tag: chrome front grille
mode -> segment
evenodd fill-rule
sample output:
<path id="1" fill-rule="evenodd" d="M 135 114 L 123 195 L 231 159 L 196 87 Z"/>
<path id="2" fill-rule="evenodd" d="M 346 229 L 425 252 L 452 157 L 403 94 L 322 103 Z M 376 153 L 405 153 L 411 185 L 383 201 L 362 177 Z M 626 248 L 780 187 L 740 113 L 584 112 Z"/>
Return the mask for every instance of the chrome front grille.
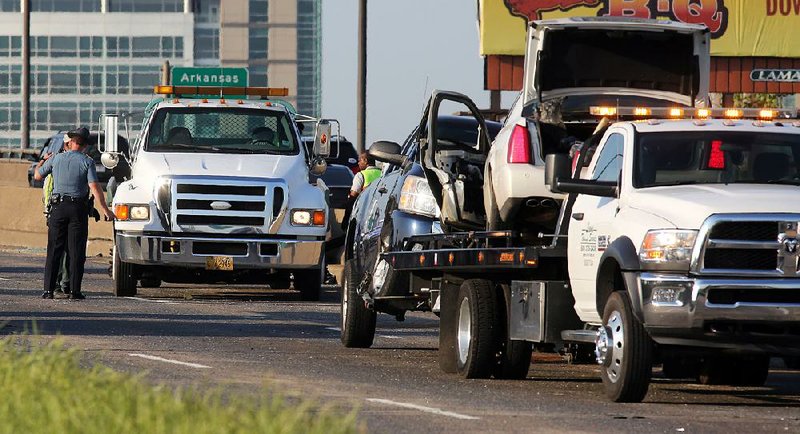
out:
<path id="1" fill-rule="evenodd" d="M 798 230 L 799 214 L 780 214 L 742 215 L 716 215 L 709 218 L 704 224 L 699 233 L 700 250 L 696 249 L 693 259 L 693 271 L 698 274 L 747 276 L 800 277 Z"/>
<path id="2" fill-rule="evenodd" d="M 268 233 L 270 226 L 282 209 L 285 183 L 262 179 L 229 177 L 173 177 L 171 181 L 171 223 L 178 231 L 189 232 L 240 233 Z"/>

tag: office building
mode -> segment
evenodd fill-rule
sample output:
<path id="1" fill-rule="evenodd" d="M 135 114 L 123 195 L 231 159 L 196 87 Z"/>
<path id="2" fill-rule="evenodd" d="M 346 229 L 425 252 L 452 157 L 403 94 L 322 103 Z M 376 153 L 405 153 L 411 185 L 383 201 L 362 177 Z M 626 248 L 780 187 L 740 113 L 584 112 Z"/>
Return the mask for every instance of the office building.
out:
<path id="1" fill-rule="evenodd" d="M 56 131 L 83 125 L 95 128 L 101 113 L 140 113 L 152 96 L 152 87 L 161 80 L 160 66 L 167 60 L 172 66 L 233 67 L 248 67 L 251 85 L 285 87 L 290 89 L 289 100 L 303 113 L 318 115 L 320 109 L 321 57 L 320 0 L 138 0 L 31 0 L 31 142 L 33 146 Z M 0 0 L 0 111 L 0 146 L 18 146 L 20 141 L 22 16 L 20 0 Z"/>

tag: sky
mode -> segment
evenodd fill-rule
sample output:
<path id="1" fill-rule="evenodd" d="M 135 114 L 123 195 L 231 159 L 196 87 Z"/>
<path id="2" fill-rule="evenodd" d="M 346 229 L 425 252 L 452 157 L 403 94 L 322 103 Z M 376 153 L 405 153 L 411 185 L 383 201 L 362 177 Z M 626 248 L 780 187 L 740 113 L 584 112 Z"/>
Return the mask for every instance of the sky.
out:
<path id="1" fill-rule="evenodd" d="M 483 60 L 479 53 L 476 0 L 368 0 L 367 99 L 367 145 L 377 140 L 403 141 L 418 122 L 427 99 L 433 89 L 454 90 L 470 96 L 481 109 L 489 106 L 489 92 L 483 90 Z M 322 12 L 323 57 L 322 72 L 322 116 L 340 120 L 343 134 L 355 143 L 357 137 L 356 112 L 358 0 L 324 0 Z M 509 105 L 515 95 L 503 95 L 504 108 Z"/>

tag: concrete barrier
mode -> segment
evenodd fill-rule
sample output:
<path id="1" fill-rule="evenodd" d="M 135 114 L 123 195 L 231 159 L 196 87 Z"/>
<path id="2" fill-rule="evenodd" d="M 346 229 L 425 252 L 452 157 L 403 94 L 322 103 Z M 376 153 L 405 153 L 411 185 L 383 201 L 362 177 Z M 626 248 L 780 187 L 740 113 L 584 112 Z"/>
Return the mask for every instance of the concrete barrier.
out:
<path id="1" fill-rule="evenodd" d="M 45 248 L 47 244 L 47 229 L 43 213 L 42 190 L 37 188 L 19 187 L 5 185 L 0 187 L 0 245 L 19 246 L 34 248 Z M 96 222 L 90 218 L 89 229 L 89 241 L 87 247 L 87 255 L 94 256 L 98 254 L 108 255 L 112 244 L 112 223 L 103 221 Z"/>
<path id="2" fill-rule="evenodd" d="M 23 186 L 28 186 L 27 175 L 27 171 L 30 165 L 30 161 L 16 160 L 0 160 L 0 185 Z"/>

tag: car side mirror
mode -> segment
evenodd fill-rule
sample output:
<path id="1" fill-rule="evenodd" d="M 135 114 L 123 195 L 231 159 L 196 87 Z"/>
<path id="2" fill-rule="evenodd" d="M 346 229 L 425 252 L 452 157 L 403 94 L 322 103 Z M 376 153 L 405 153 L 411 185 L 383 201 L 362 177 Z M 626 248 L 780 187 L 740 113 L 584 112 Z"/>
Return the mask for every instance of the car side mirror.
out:
<path id="1" fill-rule="evenodd" d="M 557 178 L 555 182 L 559 192 L 565 193 L 582 194 L 592 196 L 615 198 L 619 198 L 619 184 L 615 181 L 603 181 L 579 179 L 571 179 Z"/>
<path id="2" fill-rule="evenodd" d="M 327 170 L 327 163 L 324 158 L 320 156 L 317 156 L 312 159 L 310 167 L 310 173 L 315 176 L 322 176 Z"/>
<path id="3" fill-rule="evenodd" d="M 326 119 L 321 119 L 316 123 L 314 144 L 312 152 L 316 156 L 322 157 L 324 158 L 330 156 L 330 143 L 332 130 L 332 126 L 330 121 Z"/>
<path id="4" fill-rule="evenodd" d="M 567 154 L 560 153 L 546 154 L 545 161 L 545 183 L 553 193 L 564 193 L 558 189 L 557 180 L 560 179 L 567 179 L 571 178 L 571 162 Z"/>
<path id="5" fill-rule="evenodd" d="M 367 152 L 373 158 L 378 161 L 400 166 L 404 166 L 407 160 L 406 156 L 402 155 L 400 145 L 395 142 L 389 141 L 377 141 L 371 145 Z"/>
<path id="6" fill-rule="evenodd" d="M 103 114 L 100 119 L 101 130 L 98 136 L 98 147 L 101 152 L 101 163 L 108 169 L 113 169 L 119 164 L 118 138 L 119 128 L 119 116 L 115 114 Z"/>

